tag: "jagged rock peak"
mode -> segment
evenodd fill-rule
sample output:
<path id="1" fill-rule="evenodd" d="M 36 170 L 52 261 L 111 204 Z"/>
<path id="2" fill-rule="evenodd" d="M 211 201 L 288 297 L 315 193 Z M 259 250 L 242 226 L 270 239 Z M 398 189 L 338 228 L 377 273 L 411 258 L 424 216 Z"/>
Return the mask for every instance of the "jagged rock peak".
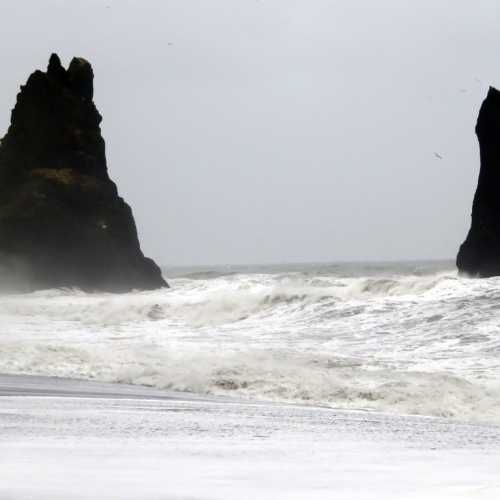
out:
<path id="1" fill-rule="evenodd" d="M 93 73 L 91 65 L 84 58 L 74 58 L 68 70 L 64 69 L 57 54 L 51 54 L 46 73 L 38 70 L 32 73 L 18 95 L 16 104 L 11 117 L 11 124 L 5 140 L 5 155 L 12 154 L 25 157 L 28 161 L 24 161 L 25 168 L 36 167 L 64 168 L 68 166 L 95 175 L 107 177 L 107 170 L 104 141 L 101 135 L 100 125 L 102 118 L 92 101 L 93 89 Z"/>
<path id="2" fill-rule="evenodd" d="M 142 254 L 131 209 L 118 194 L 116 186 L 108 175 L 105 152 L 105 145 L 100 128 L 101 117 L 93 101 L 93 71 L 89 62 L 82 58 L 74 58 L 66 71 L 57 54 L 51 54 L 46 72 L 38 71 L 32 73 L 18 95 L 7 134 L 0 143 L 0 287 L 31 289 L 62 287 L 78 287 L 89 290 L 126 291 L 132 289 L 151 289 L 167 286 L 157 265 Z"/>
<path id="3" fill-rule="evenodd" d="M 94 76 L 92 68 L 89 62 L 82 58 L 78 57 L 79 58 L 73 58 L 67 71 L 69 84 L 73 90 L 79 93 L 84 99 L 93 100 L 93 80 Z"/>
<path id="4" fill-rule="evenodd" d="M 500 92 L 491 86 L 486 97 L 481 106 L 476 126 L 476 133 L 479 141 L 480 155 L 480 169 L 477 187 L 473 202 L 471 227 L 465 241 L 460 247 L 457 257 L 457 266 L 460 272 L 481 277 L 486 277 L 500 275 L 500 198 L 499 194 L 500 190 Z"/>
<path id="5" fill-rule="evenodd" d="M 63 68 L 59 57 L 56 53 L 52 53 L 49 59 L 49 63 L 47 69 L 47 73 L 50 74 L 54 74 L 65 68 Z"/>
<path id="6" fill-rule="evenodd" d="M 83 98 L 89 100 L 93 100 L 93 80 L 94 76 L 91 64 L 85 59 L 81 57 L 74 57 L 70 63 L 68 70 L 65 70 L 61 63 L 59 56 L 55 53 L 50 55 L 47 71 L 47 75 L 59 82 L 67 85 L 69 89 L 78 94 Z"/>

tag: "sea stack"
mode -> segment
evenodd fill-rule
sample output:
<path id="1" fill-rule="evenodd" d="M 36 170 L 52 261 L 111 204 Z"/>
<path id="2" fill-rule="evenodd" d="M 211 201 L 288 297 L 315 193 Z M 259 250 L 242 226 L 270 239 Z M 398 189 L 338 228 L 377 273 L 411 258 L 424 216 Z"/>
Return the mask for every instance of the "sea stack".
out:
<path id="1" fill-rule="evenodd" d="M 476 133 L 479 141 L 480 153 L 480 170 L 478 183 L 473 202 L 471 227 L 466 239 L 459 249 L 456 263 L 460 272 L 479 277 L 488 277 L 500 275 L 500 93 L 497 89 L 490 87 L 488 94 L 481 107 L 476 127 Z"/>
<path id="2" fill-rule="evenodd" d="M 105 155 L 105 144 L 101 134 L 100 125 L 102 119 L 93 102 L 93 71 L 89 62 L 81 58 L 74 58 L 66 71 L 56 54 L 51 55 L 46 73 L 38 70 L 31 74 L 17 96 L 17 101 L 11 115 L 11 124 L 0 145 L 0 288 L 8 290 L 31 290 L 60 287 L 76 287 L 89 291 L 128 291 L 132 289 L 153 289 L 167 286 L 157 265 L 142 254 L 131 208 L 118 194 L 116 184 L 109 178 Z"/>

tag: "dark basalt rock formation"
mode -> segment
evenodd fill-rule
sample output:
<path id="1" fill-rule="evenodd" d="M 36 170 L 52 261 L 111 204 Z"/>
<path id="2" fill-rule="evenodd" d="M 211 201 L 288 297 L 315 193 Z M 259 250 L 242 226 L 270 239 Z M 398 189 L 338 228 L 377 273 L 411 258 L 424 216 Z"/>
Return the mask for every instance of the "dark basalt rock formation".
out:
<path id="1" fill-rule="evenodd" d="M 56 54 L 52 54 L 46 72 L 35 71 L 21 89 L 11 116 L 11 124 L 0 145 L 0 288 L 28 290 L 57 287 L 79 287 L 86 290 L 126 291 L 132 289 L 152 289 L 167 286 L 157 265 L 142 254 L 131 209 L 118 194 L 116 186 L 108 176 L 105 154 L 105 144 L 100 131 L 101 117 L 93 102 L 93 73 L 91 65 L 84 59 L 74 58 L 66 71 Z"/>
<path id="2" fill-rule="evenodd" d="M 472 224 L 466 239 L 461 246 L 457 256 L 457 267 L 461 272 L 480 277 L 487 277 L 500 275 L 500 91 L 490 87 L 488 94 L 481 107 L 476 127 L 476 132 L 479 142 L 481 163 L 478 184 L 473 203 L 472 212 Z"/>

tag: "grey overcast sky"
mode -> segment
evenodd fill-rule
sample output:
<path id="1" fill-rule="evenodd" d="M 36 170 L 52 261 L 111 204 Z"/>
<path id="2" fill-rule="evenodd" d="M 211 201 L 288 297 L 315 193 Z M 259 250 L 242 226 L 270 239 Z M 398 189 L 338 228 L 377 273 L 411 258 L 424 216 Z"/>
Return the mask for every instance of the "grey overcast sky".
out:
<path id="1" fill-rule="evenodd" d="M 478 109 L 489 85 L 500 85 L 500 5 L 497 0 L 109 0 L 0 0 L 0 130 L 5 133 L 18 88 L 35 68 L 45 69 L 50 53 L 56 51 L 66 66 L 74 55 L 88 58 L 95 71 L 95 102 L 104 118 L 102 126 L 110 174 L 133 209 L 144 252 L 164 265 L 432 258 L 453 258 L 467 231 L 479 164 L 474 127 Z"/>

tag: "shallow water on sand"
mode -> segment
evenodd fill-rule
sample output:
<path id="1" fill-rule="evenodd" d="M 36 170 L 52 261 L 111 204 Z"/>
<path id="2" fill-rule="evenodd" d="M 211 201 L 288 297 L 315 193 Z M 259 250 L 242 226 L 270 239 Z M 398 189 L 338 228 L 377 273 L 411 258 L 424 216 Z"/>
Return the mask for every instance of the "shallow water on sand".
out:
<path id="1" fill-rule="evenodd" d="M 208 500 L 260 499 L 265 500 L 328 500 L 334 497 L 344 500 L 455 500 L 459 499 L 496 500 L 500 494 L 500 426 L 466 424 L 438 418 L 397 416 L 373 412 L 345 411 L 303 406 L 245 403 L 228 398 L 194 397 L 135 386 L 35 377 L 0 376 L 0 498 L 13 500 L 33 498 L 39 500 L 98 499 L 143 500 L 173 499 Z"/>

